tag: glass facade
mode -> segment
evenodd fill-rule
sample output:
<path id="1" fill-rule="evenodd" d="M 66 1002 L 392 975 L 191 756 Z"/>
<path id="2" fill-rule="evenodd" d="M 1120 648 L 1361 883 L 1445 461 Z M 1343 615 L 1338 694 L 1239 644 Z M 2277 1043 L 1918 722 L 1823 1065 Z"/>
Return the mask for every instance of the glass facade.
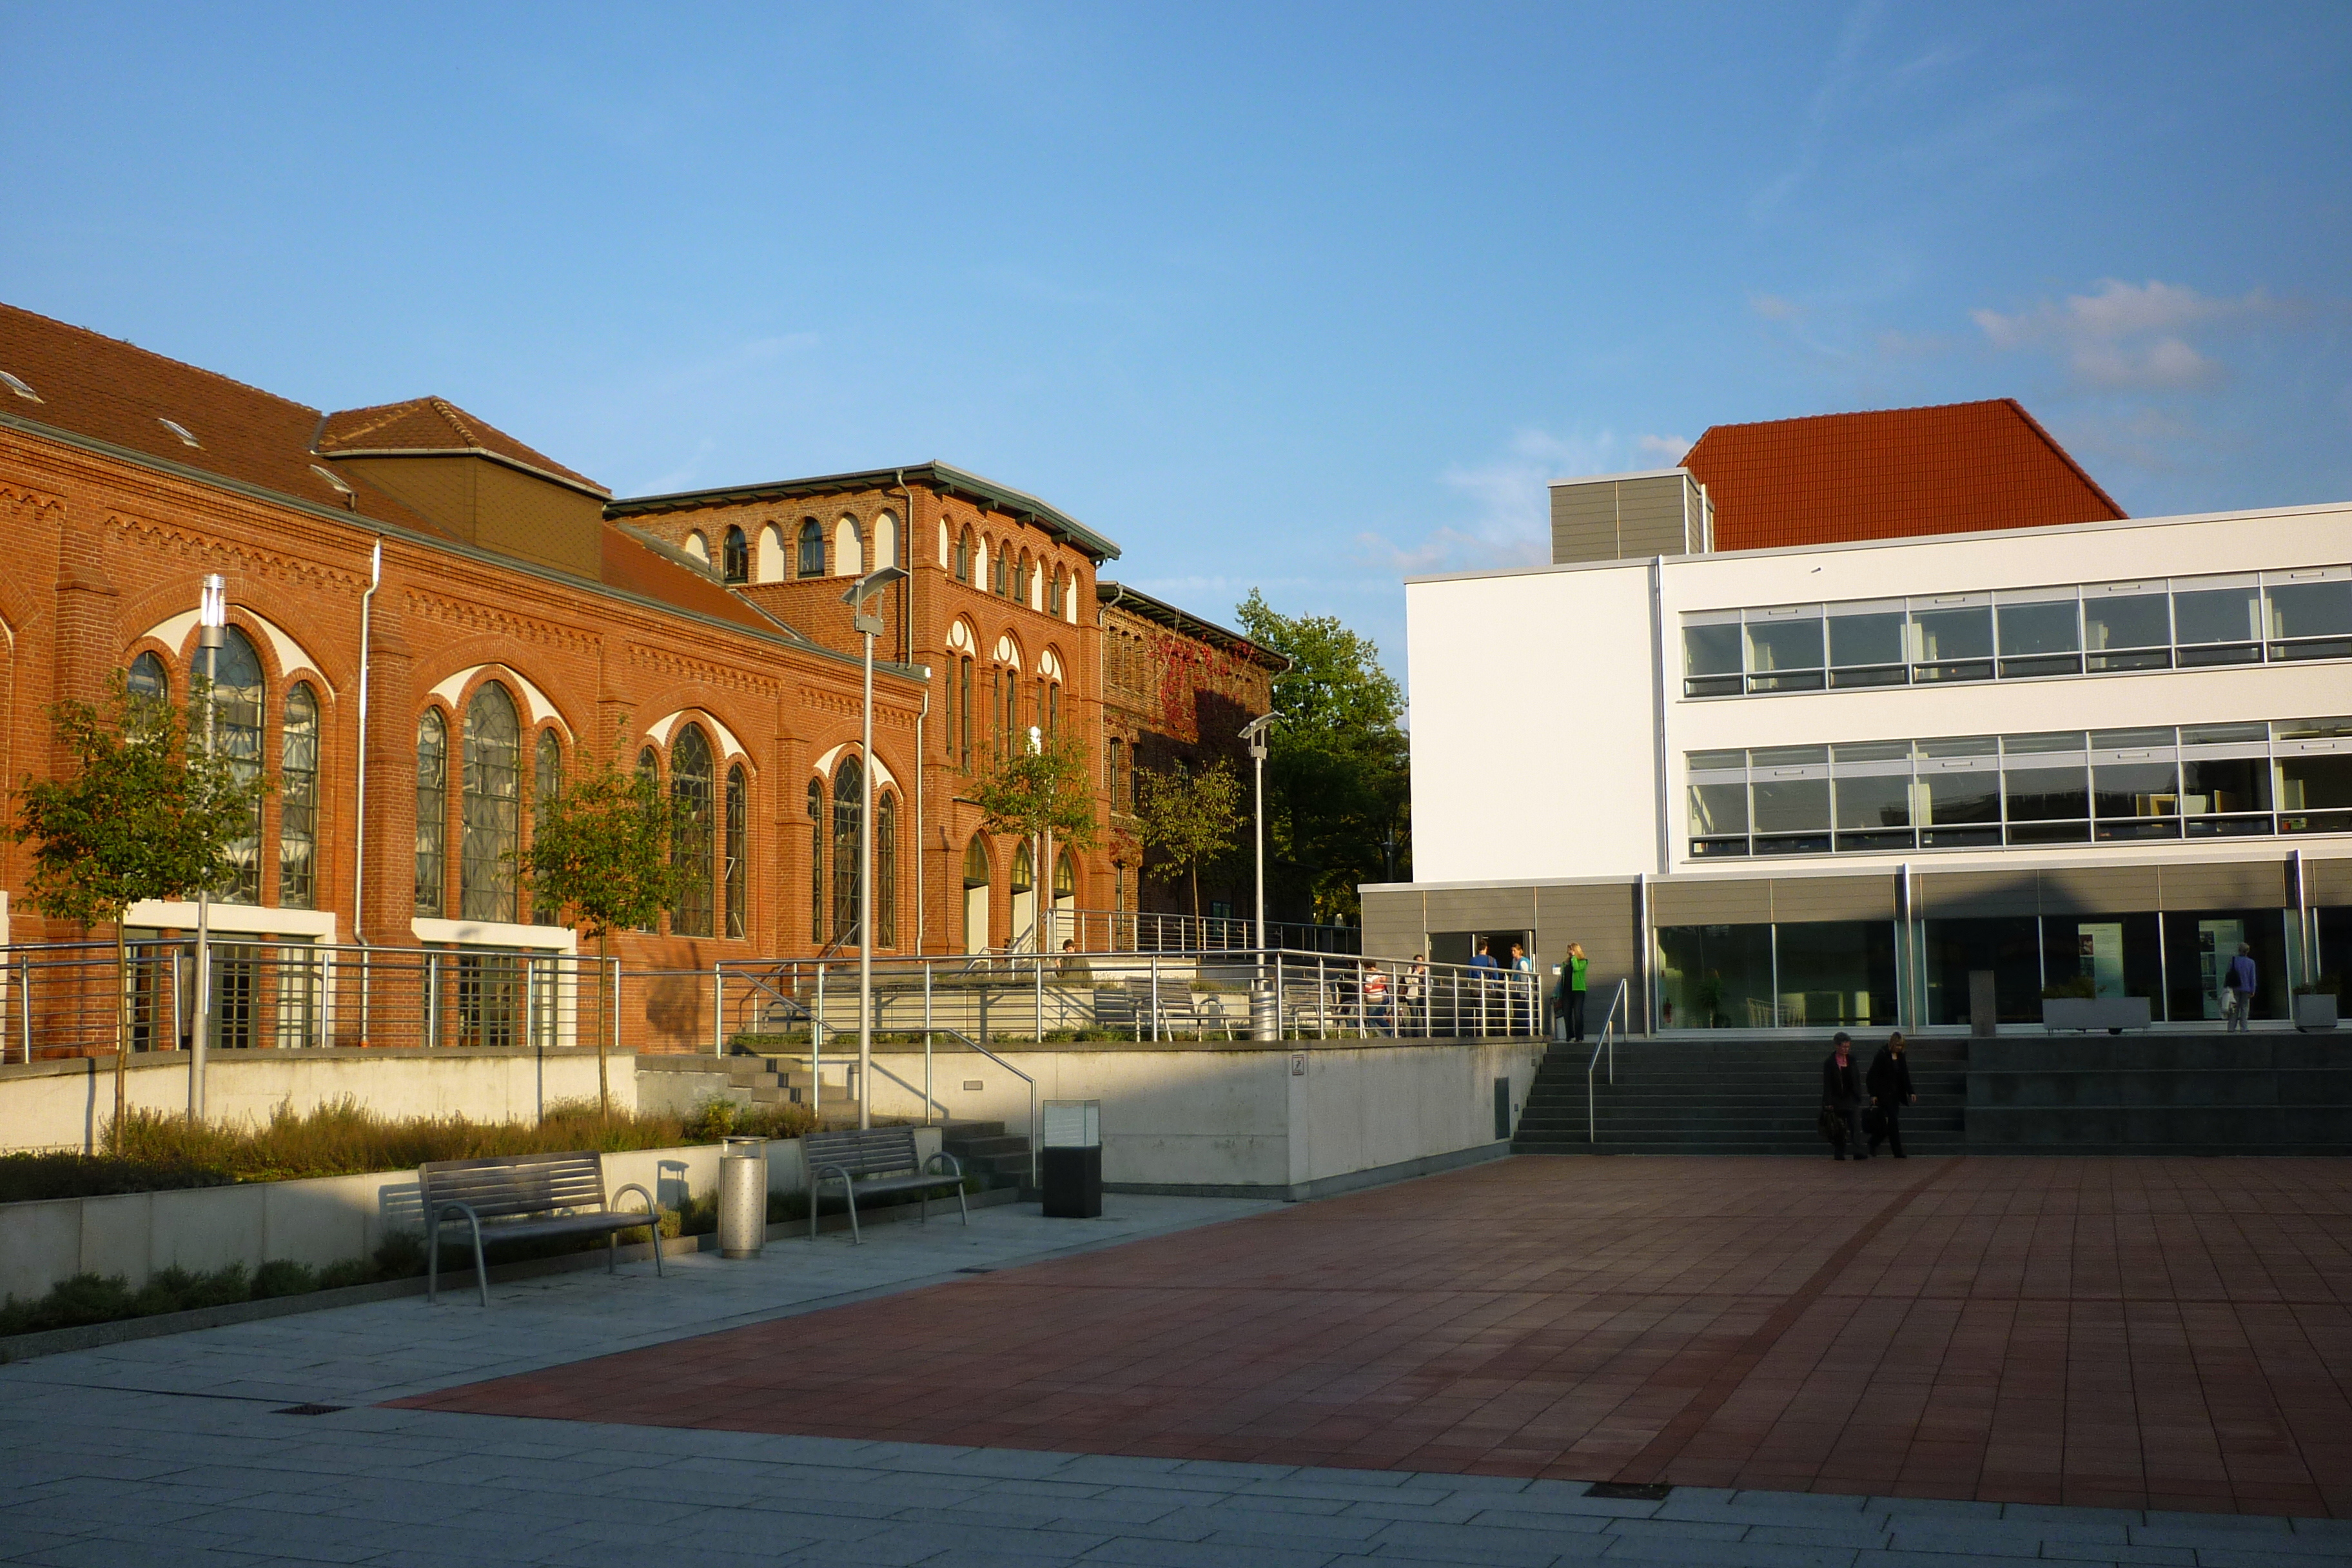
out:
<path id="1" fill-rule="evenodd" d="M 2352 565 L 2237 574 L 1703 612 L 1684 616 L 1685 696 L 1696 698 L 1912 684 L 2022 679 L 2352 658 Z"/>
<path id="2" fill-rule="evenodd" d="M 1971 1023 L 1970 976 L 1990 972 L 2000 1024 L 2039 1026 L 2046 997 L 2146 998 L 2151 1023 L 2221 1026 L 2222 977 L 2241 944 L 2249 949 L 2259 978 L 2252 1018 L 2287 1019 L 2294 980 L 2309 971 L 2342 991 L 2352 982 L 2352 908 L 2315 910 L 2315 945 L 2306 966 L 2293 910 L 2260 909 L 1927 918 L 1906 929 L 1894 921 L 1662 925 L 1655 931 L 1658 1020 L 1663 1029 L 1889 1028 L 1907 1016 L 1914 1026 L 1964 1026 Z"/>
<path id="3" fill-rule="evenodd" d="M 2188 838 L 2352 832 L 2352 717 L 2117 730 L 2057 731 L 1686 753 L 1689 854 L 1704 858 L 2126 843 Z"/>

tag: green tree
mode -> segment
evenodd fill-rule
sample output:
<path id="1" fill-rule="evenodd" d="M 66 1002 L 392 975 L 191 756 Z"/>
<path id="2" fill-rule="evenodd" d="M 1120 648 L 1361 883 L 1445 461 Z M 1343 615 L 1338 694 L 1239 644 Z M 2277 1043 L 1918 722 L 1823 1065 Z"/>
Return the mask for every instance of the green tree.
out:
<path id="1" fill-rule="evenodd" d="M 523 876 L 535 909 L 562 909 L 566 921 L 597 941 L 600 960 L 609 958 L 610 936 L 615 930 L 651 929 L 677 896 L 678 873 L 669 852 L 676 812 L 656 776 L 644 771 L 623 772 L 610 758 L 577 773 L 538 805 Z M 608 1006 L 597 1033 L 600 1113 L 610 1114 L 607 1047 L 619 1002 L 609 963 L 600 962 L 600 985 L 608 990 Z M 625 731 L 616 741 L 616 751 L 626 749 Z"/>
<path id="2" fill-rule="evenodd" d="M 48 710 L 54 739 L 71 767 L 64 778 L 20 781 L 10 837 L 33 847 L 26 900 L 43 914 L 89 927 L 111 922 L 116 930 L 115 1122 L 122 1126 L 125 1110 L 129 993 L 124 913 L 136 901 L 181 899 L 226 883 L 234 872 L 233 849 L 251 832 L 254 805 L 269 784 L 262 776 L 239 777 L 230 759 L 190 750 L 186 716 L 165 700 L 130 693 L 119 670 L 98 703 L 68 699 Z M 209 695 L 199 682 L 198 704 Z"/>
<path id="3" fill-rule="evenodd" d="M 1136 773 L 1135 811 L 1139 835 L 1147 847 L 1157 852 L 1163 870 L 1190 878 L 1192 916 L 1200 916 L 1199 874 L 1202 866 L 1220 859 L 1233 849 L 1244 816 L 1241 806 L 1243 786 L 1229 760 L 1221 757 L 1202 771 L 1142 771 Z"/>
<path id="4" fill-rule="evenodd" d="M 1088 752 L 1071 728 L 1043 737 L 1038 749 L 991 753 L 978 760 L 968 783 L 969 798 L 982 808 L 983 828 L 990 833 L 1017 837 L 1038 844 L 1037 909 L 1049 912 L 1053 907 L 1052 840 L 1078 848 L 1090 848 L 1099 840 L 1094 799 L 1094 767 Z M 1034 945 L 1042 954 L 1051 941 L 1041 935 Z"/>
<path id="5" fill-rule="evenodd" d="M 1357 885 L 1387 877 L 1386 840 L 1395 837 L 1397 874 L 1409 874 L 1409 761 L 1401 689 L 1380 665 L 1377 646 L 1333 616 L 1290 616 L 1277 613 L 1255 588 L 1236 612 L 1242 627 L 1254 641 L 1292 660 L 1292 668 L 1273 679 L 1273 703 L 1283 722 L 1272 727 L 1266 767 L 1266 813 L 1273 898 L 1288 917 L 1324 920 L 1360 914 Z"/>

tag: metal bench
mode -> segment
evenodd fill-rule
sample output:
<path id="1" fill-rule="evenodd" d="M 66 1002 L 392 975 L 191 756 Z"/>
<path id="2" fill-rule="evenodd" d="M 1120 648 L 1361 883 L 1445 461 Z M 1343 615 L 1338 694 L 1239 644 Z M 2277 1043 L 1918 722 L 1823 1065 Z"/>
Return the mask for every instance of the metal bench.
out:
<path id="1" fill-rule="evenodd" d="M 429 1305 L 437 1299 L 438 1229 L 444 1217 L 464 1216 L 470 1226 L 481 1305 L 489 1305 L 483 1250 L 484 1237 L 496 1241 L 604 1233 L 608 1245 L 608 1272 L 616 1272 L 617 1233 L 626 1229 L 651 1227 L 657 1274 L 664 1274 L 659 1242 L 660 1212 L 650 1192 L 640 1184 L 627 1184 L 607 1197 L 600 1152 L 583 1151 L 425 1163 L 418 1167 L 427 1232 Z M 625 1212 L 612 1208 L 612 1201 L 633 1191 L 645 1198 L 646 1213 Z"/>
<path id="2" fill-rule="evenodd" d="M 929 1195 L 933 1189 L 952 1184 L 966 1226 L 970 1223 L 960 1162 L 943 1152 L 924 1160 L 919 1153 L 913 1127 L 902 1126 L 808 1133 L 803 1141 L 810 1187 L 810 1234 L 814 1240 L 818 1226 L 818 1196 L 823 1184 L 838 1183 L 845 1190 L 855 1243 L 862 1244 L 856 1212 L 857 1194 L 910 1191 L 921 1192 L 921 1221 L 927 1225 Z M 944 1163 L 943 1173 L 929 1174 L 932 1165 Z"/>

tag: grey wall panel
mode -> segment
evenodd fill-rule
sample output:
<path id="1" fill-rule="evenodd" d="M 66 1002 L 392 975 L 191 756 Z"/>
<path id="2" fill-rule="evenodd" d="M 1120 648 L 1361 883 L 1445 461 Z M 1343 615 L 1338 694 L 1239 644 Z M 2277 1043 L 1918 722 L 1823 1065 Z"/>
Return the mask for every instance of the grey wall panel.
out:
<path id="1" fill-rule="evenodd" d="M 2042 912 L 2052 914 L 2123 913 L 2152 911 L 2160 908 L 2159 876 L 2155 866 L 2050 868 L 2039 872 Z"/>
<path id="2" fill-rule="evenodd" d="M 1619 555 L 1624 557 L 1685 553 L 1688 545 L 1683 478 L 1677 474 L 1618 482 L 1617 488 Z"/>
<path id="3" fill-rule="evenodd" d="M 1769 879 L 1727 879 L 1652 883 L 1653 920 L 1657 926 L 1767 923 L 1772 919 L 1772 886 Z"/>
<path id="4" fill-rule="evenodd" d="M 2306 858 L 2304 862 L 2307 904 L 2315 907 L 2335 907 L 2352 906 L 2352 858 L 2315 859 Z"/>
<path id="5" fill-rule="evenodd" d="M 1613 485 L 1560 487 L 1550 491 L 1553 558 L 1554 563 L 1616 559 L 1617 555 L 1617 519 Z"/>
<path id="6" fill-rule="evenodd" d="M 1638 890 L 1633 883 L 1544 888 L 1538 889 L 1536 957 L 1539 974 L 1549 990 L 1552 967 L 1561 962 L 1569 942 L 1581 942 L 1588 960 L 1589 1035 L 1598 1031 L 1601 1015 L 1621 979 L 1626 983 L 1629 1002 L 1625 1027 L 1645 1031 L 1648 1024 L 1643 1016 Z"/>
<path id="7" fill-rule="evenodd" d="M 1423 951 L 1423 895 L 1415 889 L 1364 894 L 1361 899 L 1363 920 L 1363 946 L 1366 955 L 1407 959 Z"/>
<path id="8" fill-rule="evenodd" d="M 1535 923 L 1535 892 L 1530 887 L 1476 889 L 1431 889 L 1424 894 L 1424 928 L 1431 931 L 1494 931 L 1532 929 Z"/>
<path id="9" fill-rule="evenodd" d="M 2160 908 L 2172 910 L 2281 908 L 2289 905 L 2284 859 L 2273 861 L 2226 862 L 2162 867 L 2160 874 Z"/>
<path id="10" fill-rule="evenodd" d="M 1928 919 L 2031 916 L 2039 913 L 2039 889 L 2035 871 L 2026 868 L 2006 871 L 1928 873 L 1918 877 L 1920 914 Z"/>
<path id="11" fill-rule="evenodd" d="M 1892 921 L 1895 914 L 1895 873 L 1853 876 L 1775 879 L 1770 885 L 1772 919 L 1781 922 L 1868 921 Z"/>

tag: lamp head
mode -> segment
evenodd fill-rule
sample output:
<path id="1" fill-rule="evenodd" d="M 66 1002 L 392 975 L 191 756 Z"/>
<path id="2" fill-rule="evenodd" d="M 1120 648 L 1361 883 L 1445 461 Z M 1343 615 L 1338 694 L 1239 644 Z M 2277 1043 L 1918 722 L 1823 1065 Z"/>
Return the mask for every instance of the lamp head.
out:
<path id="1" fill-rule="evenodd" d="M 226 612 L 225 578 L 220 574 L 208 574 L 202 581 L 199 611 L 199 647 L 216 649 L 224 646 Z"/>

